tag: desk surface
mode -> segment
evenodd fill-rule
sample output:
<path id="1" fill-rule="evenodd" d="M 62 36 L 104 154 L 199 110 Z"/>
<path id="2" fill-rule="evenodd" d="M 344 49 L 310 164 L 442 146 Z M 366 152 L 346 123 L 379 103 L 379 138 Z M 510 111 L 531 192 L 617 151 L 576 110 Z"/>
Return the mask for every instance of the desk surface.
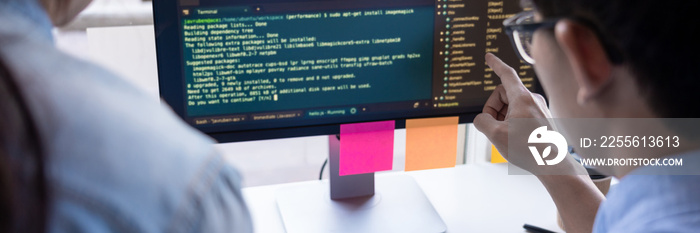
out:
<path id="1" fill-rule="evenodd" d="M 525 232 L 521 225 L 526 223 L 561 232 L 556 223 L 556 207 L 546 191 L 536 177 L 528 175 L 508 175 L 507 164 L 472 164 L 458 166 L 454 168 L 409 172 L 400 172 L 378 173 L 376 180 L 383 177 L 404 174 L 413 176 L 446 224 L 449 232 Z M 256 232 L 284 232 L 284 227 L 278 211 L 275 196 L 276 190 L 282 187 L 313 184 L 327 185 L 327 181 L 310 181 L 305 182 L 245 188 L 243 192 L 252 214 Z"/>

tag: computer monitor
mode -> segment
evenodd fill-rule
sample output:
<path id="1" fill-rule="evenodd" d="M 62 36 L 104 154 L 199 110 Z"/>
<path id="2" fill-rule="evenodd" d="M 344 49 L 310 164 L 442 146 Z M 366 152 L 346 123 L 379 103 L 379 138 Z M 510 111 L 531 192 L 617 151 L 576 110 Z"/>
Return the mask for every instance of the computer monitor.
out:
<path id="1" fill-rule="evenodd" d="M 397 127 L 403 127 L 403 119 L 445 116 L 461 116 L 462 123 L 471 121 L 481 110 L 487 98 L 500 81 L 484 62 L 485 52 L 493 52 L 516 69 L 527 87 L 537 88 L 534 69 L 519 60 L 503 30 L 503 19 L 520 11 L 518 0 L 476 0 L 262 0 L 173 0 L 169 1 L 154 1 L 154 11 L 160 92 L 163 99 L 188 123 L 222 142 L 229 142 L 339 133 L 339 124 L 370 121 L 397 120 Z"/>
<path id="2" fill-rule="evenodd" d="M 487 98 L 501 81 L 485 63 L 484 54 L 492 52 L 514 67 L 527 88 L 540 92 L 533 68 L 517 57 L 503 28 L 503 20 L 522 10 L 518 0 L 228 0 L 153 0 L 160 92 L 163 100 L 189 124 L 221 142 L 230 142 L 317 135 L 339 134 L 341 124 L 376 121 L 395 120 L 397 128 L 404 127 L 405 119 L 447 116 L 459 116 L 462 123 L 470 122 L 476 114 L 480 113 Z M 279 205 L 288 231 L 292 231 L 286 215 L 280 198 Z M 324 201 L 310 199 L 309 206 Z M 365 177 L 367 181 L 375 181 L 373 175 Z M 332 174 L 332 179 L 344 179 Z"/>

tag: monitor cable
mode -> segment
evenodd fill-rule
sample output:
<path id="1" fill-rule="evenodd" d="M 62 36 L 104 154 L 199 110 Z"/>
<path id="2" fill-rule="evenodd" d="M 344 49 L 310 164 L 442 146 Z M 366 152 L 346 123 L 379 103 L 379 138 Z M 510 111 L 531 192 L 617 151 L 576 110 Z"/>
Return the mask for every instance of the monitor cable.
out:
<path id="1" fill-rule="evenodd" d="M 325 168 L 328 162 L 328 158 L 326 158 L 320 170 L 319 179 L 320 180 L 322 180 L 324 168 Z"/>

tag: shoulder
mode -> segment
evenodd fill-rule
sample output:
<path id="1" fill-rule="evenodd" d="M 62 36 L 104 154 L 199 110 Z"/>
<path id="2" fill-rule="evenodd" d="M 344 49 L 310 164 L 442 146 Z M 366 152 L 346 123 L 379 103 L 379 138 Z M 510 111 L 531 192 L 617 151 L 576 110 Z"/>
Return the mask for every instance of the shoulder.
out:
<path id="1" fill-rule="evenodd" d="M 26 97 L 30 109 L 35 117 L 46 148 L 53 203 L 50 225 L 59 231 L 100 232 L 104 231 L 147 232 L 174 231 L 178 229 L 222 229 L 223 224 L 246 222 L 247 210 L 240 194 L 240 179 L 236 171 L 224 161 L 213 146 L 214 141 L 187 125 L 169 109 L 119 77 L 100 67 L 72 57 L 55 49 L 50 42 L 33 39 L 30 34 L 0 27 L 0 57 L 7 62 Z M 212 222 L 216 218 L 214 213 L 236 213 L 237 220 Z M 251 224 L 241 224 L 241 228 Z"/>
<path id="2" fill-rule="evenodd" d="M 611 190 L 606 201 L 601 205 L 596 218 L 594 228 L 596 232 L 693 232 L 700 228 L 700 184 L 700 176 L 688 175 L 629 175 Z"/>

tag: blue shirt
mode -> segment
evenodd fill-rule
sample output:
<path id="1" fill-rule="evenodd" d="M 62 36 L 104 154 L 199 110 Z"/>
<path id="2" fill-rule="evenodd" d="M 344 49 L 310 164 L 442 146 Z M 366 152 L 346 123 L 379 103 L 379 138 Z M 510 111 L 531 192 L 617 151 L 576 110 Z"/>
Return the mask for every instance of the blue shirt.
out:
<path id="1" fill-rule="evenodd" d="M 651 170 L 658 170 L 658 168 L 645 167 L 637 169 L 625 177 L 615 186 L 610 190 L 605 201 L 600 206 L 594 224 L 593 232 L 700 232 L 700 175 L 647 175 L 652 174 Z M 693 168 L 700 168 L 696 158 L 700 157 L 699 151 L 675 157 L 676 158 L 684 158 L 684 167 Z"/>
<path id="2" fill-rule="evenodd" d="M 70 56 L 53 47 L 50 21 L 36 0 L 0 0 L 0 56 L 19 85 L 43 140 L 51 204 L 47 223 L 50 232 L 252 232 L 252 222 L 240 191 L 240 177 L 236 170 L 226 163 L 213 146 L 214 141 L 187 125 L 170 110 L 127 82 L 102 68 Z"/>

